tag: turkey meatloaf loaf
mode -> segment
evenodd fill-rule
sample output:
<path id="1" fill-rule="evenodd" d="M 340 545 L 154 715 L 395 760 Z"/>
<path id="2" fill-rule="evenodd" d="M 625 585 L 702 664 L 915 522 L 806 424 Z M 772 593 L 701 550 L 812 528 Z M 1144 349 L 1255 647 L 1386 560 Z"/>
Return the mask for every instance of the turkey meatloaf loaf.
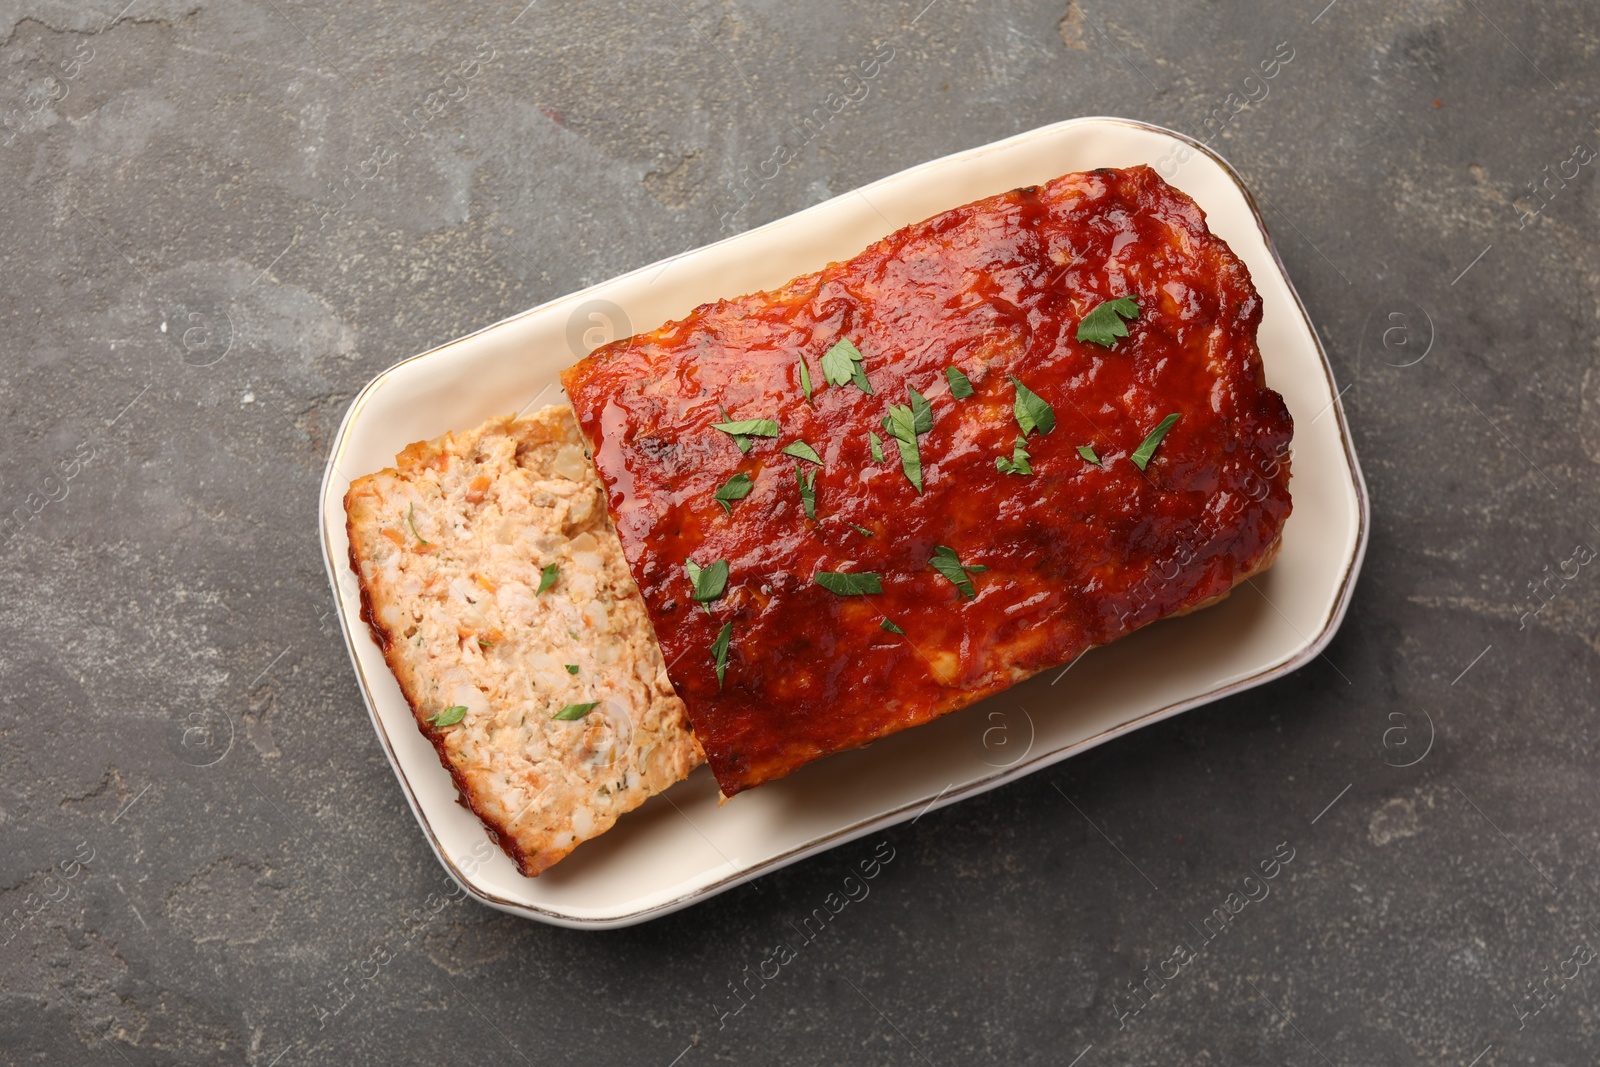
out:
<path id="1" fill-rule="evenodd" d="M 706 758 L 726 796 L 955 710 L 1156 621 L 1211 604 L 1273 562 L 1290 512 L 1291 415 L 1268 383 L 1256 336 L 1264 308 L 1244 263 L 1209 229 L 1200 206 L 1145 166 L 1072 174 L 963 205 L 887 235 L 859 254 L 771 290 L 704 304 L 680 319 L 602 346 L 561 375 L 573 406 L 407 449 L 396 469 L 356 483 L 349 497 L 351 543 L 374 635 L 465 797 L 530 872 L 541 869 Z"/>
<path id="2" fill-rule="evenodd" d="M 1245 265 L 1208 226 L 1201 207 L 1146 166 L 1071 174 L 967 204 L 889 234 L 859 254 L 771 290 L 702 305 L 677 321 L 606 344 L 562 374 L 676 690 L 724 794 L 731 796 L 821 758 L 942 716 L 1151 623 L 1212 602 L 1271 563 L 1290 512 L 1291 414 L 1268 382 L 1256 336 L 1264 308 Z"/>
<path id="3" fill-rule="evenodd" d="M 365 618 L 421 728 L 452 775 L 462 798 L 525 875 L 537 875 L 653 795 L 682 779 L 702 760 L 606 510 L 603 491 L 569 407 L 550 406 L 524 419 L 495 419 L 472 431 L 412 444 L 397 456 L 395 466 L 356 480 L 345 497 L 351 566 L 359 578 Z"/>

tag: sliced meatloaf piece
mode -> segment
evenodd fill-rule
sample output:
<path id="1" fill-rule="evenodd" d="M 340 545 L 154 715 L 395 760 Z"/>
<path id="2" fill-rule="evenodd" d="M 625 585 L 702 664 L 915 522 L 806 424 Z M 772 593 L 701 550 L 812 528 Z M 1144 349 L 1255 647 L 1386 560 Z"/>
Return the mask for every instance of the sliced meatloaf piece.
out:
<path id="1" fill-rule="evenodd" d="M 407 446 L 390 468 L 354 481 L 345 498 L 351 565 L 361 584 L 363 613 L 422 730 L 455 780 L 461 796 L 525 875 L 536 875 L 656 793 L 684 778 L 703 758 L 673 688 L 638 589 L 631 577 L 571 408 L 552 405 L 524 419 L 497 418 L 473 430 Z"/>

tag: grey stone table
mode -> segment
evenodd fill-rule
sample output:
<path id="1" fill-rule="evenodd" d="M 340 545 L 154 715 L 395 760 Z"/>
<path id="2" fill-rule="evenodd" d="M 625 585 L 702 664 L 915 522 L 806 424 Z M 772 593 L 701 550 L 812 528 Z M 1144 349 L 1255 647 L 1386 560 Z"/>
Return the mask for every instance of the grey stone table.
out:
<path id="1" fill-rule="evenodd" d="M 0 0 L 0 707 L 0 1058 L 9 1063 L 929 1063 L 1413 1065 L 1594 1064 L 1600 1044 L 1600 825 L 1593 716 L 1600 661 L 1600 360 L 1600 176 L 1600 10 L 1584 0 L 1354 0 L 774 3 L 767 0 L 428 5 L 414 0 Z M 870 892 L 734 1015 L 730 991 L 875 843 L 864 839 L 642 928 L 566 932 L 458 902 L 403 939 L 395 924 L 450 885 L 419 834 L 367 720 L 335 623 L 314 529 L 316 491 L 331 435 L 353 393 L 386 365 L 526 307 L 937 156 L 1062 118 L 1125 114 L 1209 137 L 1250 181 L 1337 371 L 1373 500 L 1372 544 L 1347 622 L 1322 659 L 1274 685 L 1195 711 L 884 835 L 896 854 Z M 739 181 L 885 43 L 893 57 L 771 180 Z M 1192 960 L 1173 947 L 1276 850 L 1290 856 L 1267 899 L 1249 904 Z"/>

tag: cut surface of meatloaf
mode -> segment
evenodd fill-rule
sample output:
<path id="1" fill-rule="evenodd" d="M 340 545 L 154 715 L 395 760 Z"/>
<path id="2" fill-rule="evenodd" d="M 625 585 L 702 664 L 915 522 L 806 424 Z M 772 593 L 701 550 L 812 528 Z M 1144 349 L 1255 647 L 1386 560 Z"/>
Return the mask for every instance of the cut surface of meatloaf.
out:
<path id="1" fill-rule="evenodd" d="M 1256 337 L 1263 306 L 1244 265 L 1207 227 L 1201 208 L 1146 167 L 1077 173 L 956 208 L 888 235 L 854 257 L 770 291 L 703 305 L 681 320 L 601 347 L 562 376 L 606 487 L 608 507 L 695 732 L 726 795 L 788 773 L 806 762 L 935 718 L 1149 623 L 1212 602 L 1270 562 L 1291 509 L 1288 452 L 1293 423 L 1280 396 L 1267 387 Z"/>
<path id="2" fill-rule="evenodd" d="M 397 456 L 395 467 L 354 480 L 345 498 L 351 565 L 360 582 L 364 616 L 418 722 L 454 779 L 461 796 L 524 874 L 535 876 L 651 796 L 685 777 L 702 758 L 667 674 L 637 587 L 630 577 L 570 407 L 550 406 L 525 419 L 494 419 L 477 429 L 411 445 Z"/>

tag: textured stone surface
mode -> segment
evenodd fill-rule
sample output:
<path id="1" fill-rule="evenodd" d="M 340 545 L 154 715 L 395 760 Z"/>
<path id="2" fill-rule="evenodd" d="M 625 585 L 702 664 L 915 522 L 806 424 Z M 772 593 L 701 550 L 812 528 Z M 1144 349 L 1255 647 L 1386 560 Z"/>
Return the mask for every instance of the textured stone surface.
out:
<path id="1" fill-rule="evenodd" d="M 1600 974 L 1579 943 L 1600 944 L 1600 809 L 1594 784 L 1600 569 L 1573 563 L 1575 546 L 1600 547 L 1599 163 L 1565 165 L 1578 145 L 1600 147 L 1600 12 L 1583 0 L 1295 0 L 1291 3 L 790 4 L 696 0 L 630 5 L 168 0 L 0 0 L 0 417 L 0 512 L 33 517 L 0 530 L 0 912 L 0 1057 L 9 1063 L 1015 1063 L 1592 1064 Z M 1124 114 L 1196 132 L 1283 42 L 1294 56 L 1214 140 L 1254 187 L 1341 380 L 1374 505 L 1371 548 L 1347 623 L 1323 659 L 1275 685 L 1194 712 L 883 836 L 897 853 L 880 878 L 736 1014 L 730 989 L 877 844 L 871 837 L 639 929 L 577 934 L 454 903 L 410 933 L 396 924 L 447 887 L 376 744 L 336 631 L 314 531 L 315 494 L 331 434 L 354 391 L 389 363 L 531 305 L 939 155 L 1077 114 Z M 729 188 L 885 41 L 894 58 L 747 206 Z M 1294 851 L 1270 891 L 1180 967 L 1172 951 L 1282 842 Z M 1178 969 L 1135 1015 L 1127 984 Z M 1527 185 L 1566 170 L 1539 202 Z"/>

